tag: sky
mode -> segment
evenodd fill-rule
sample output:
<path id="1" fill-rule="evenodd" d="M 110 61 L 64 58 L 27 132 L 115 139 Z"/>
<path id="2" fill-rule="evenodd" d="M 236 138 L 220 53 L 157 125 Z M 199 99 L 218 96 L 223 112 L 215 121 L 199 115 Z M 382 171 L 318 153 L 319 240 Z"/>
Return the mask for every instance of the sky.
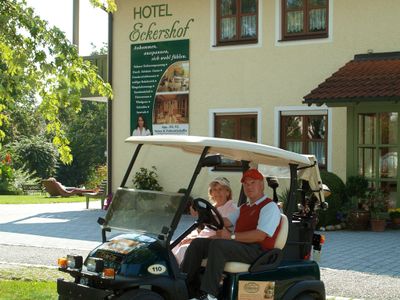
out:
<path id="1" fill-rule="evenodd" d="M 80 18 L 79 53 L 83 56 L 89 55 L 93 50 L 91 43 L 95 44 L 97 49 L 101 48 L 107 41 L 108 31 L 108 14 L 99 8 L 94 8 L 89 2 L 89 0 L 80 0 Z M 56 26 L 66 33 L 67 38 L 72 41 L 73 0 L 27 0 L 27 5 L 33 7 L 36 13 L 43 19 L 49 22 L 50 26 Z"/>

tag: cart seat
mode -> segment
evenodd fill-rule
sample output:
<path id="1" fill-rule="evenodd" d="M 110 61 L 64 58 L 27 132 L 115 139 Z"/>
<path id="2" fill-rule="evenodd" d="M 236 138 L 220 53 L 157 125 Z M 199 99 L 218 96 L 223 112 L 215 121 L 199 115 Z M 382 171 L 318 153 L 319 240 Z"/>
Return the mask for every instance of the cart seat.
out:
<path id="1" fill-rule="evenodd" d="M 225 264 L 224 271 L 230 273 L 254 272 L 261 271 L 264 267 L 269 269 L 277 266 L 282 258 L 282 250 L 286 243 L 288 235 L 288 220 L 285 214 L 281 214 L 281 225 L 280 230 L 275 241 L 275 244 L 273 249 L 265 251 L 256 261 L 251 264 L 248 264 L 240 262 L 226 262 Z M 207 259 L 203 259 L 202 266 L 206 266 L 207 262 Z"/>

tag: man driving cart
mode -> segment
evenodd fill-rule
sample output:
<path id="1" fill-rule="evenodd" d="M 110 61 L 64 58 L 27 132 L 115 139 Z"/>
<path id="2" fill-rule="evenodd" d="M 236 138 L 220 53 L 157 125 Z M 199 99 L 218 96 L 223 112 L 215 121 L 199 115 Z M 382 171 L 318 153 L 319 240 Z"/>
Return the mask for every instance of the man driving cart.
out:
<path id="1" fill-rule="evenodd" d="M 224 228 L 217 231 L 216 235 L 208 239 L 200 238 L 195 239 L 191 244 L 188 249 L 181 267 L 183 272 L 187 273 L 187 283 L 190 298 L 195 297 L 202 299 L 214 300 L 218 294 L 219 284 L 224 270 L 225 262 L 230 261 L 242 262 L 250 264 L 264 251 L 274 247 L 276 237 L 279 230 L 281 217 L 279 208 L 275 202 L 264 194 L 264 177 L 257 169 L 249 169 L 243 175 L 241 180 L 244 192 L 248 199 L 248 203 L 242 205 L 239 210 L 231 214 L 228 218 L 224 218 Z M 207 264 L 200 286 L 199 275 L 203 258 L 208 258 Z M 233 227 L 234 228 L 232 232 L 226 229 Z"/>

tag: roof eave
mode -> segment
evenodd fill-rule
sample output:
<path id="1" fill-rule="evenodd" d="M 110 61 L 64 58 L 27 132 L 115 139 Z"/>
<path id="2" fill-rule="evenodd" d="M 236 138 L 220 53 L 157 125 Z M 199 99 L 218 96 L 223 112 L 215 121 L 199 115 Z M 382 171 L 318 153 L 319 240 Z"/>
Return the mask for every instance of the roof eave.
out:
<path id="1" fill-rule="evenodd" d="M 394 102 L 396 105 L 400 100 L 400 96 L 395 96 L 391 97 L 373 97 L 351 98 L 335 98 L 331 99 L 327 98 L 317 99 L 306 99 L 305 97 L 302 103 L 305 104 L 310 105 L 314 104 L 318 106 L 324 105 L 324 104 L 328 106 L 345 106 L 363 103 L 373 103 L 390 102 Z"/>

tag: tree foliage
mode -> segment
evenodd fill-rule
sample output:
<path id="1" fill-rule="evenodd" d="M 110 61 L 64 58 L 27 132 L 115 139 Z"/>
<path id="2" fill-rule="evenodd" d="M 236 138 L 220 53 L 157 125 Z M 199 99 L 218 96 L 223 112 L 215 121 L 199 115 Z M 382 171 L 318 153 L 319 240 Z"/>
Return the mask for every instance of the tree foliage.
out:
<path id="1" fill-rule="evenodd" d="M 40 100 L 39 111 L 45 120 L 47 133 L 51 135 L 53 144 L 57 147 L 61 160 L 65 163 L 70 163 L 72 159 L 71 150 L 67 136 L 60 119 L 60 110 L 68 110 L 78 112 L 81 108 L 80 93 L 82 89 L 89 88 L 92 93 L 96 93 L 110 98 L 112 94 L 110 85 L 105 83 L 97 73 L 96 68 L 79 56 L 76 47 L 69 42 L 64 33 L 55 27 L 50 28 L 47 22 L 39 18 L 34 12 L 32 8 L 27 7 L 25 0 L 0 0 L 0 135 L 0 139 L 4 140 L 6 133 L 5 129 L 9 121 L 8 113 L 11 109 L 25 100 L 28 94 L 38 96 Z M 112 11 L 114 1 L 109 0 L 106 8 Z M 100 6 L 101 1 L 91 1 Z"/>
<path id="2" fill-rule="evenodd" d="M 67 138 L 69 139 L 74 159 L 70 165 L 64 165 L 60 164 L 57 173 L 57 179 L 67 185 L 74 186 L 86 183 L 91 175 L 99 165 L 103 165 L 107 162 L 105 155 L 107 139 L 107 103 L 84 101 L 82 104 L 82 110 L 77 114 L 69 114 L 63 115 L 62 119 L 63 123 L 69 124 L 66 130 Z"/>
<path id="3" fill-rule="evenodd" d="M 100 0 L 90 0 L 90 1 L 94 6 L 103 8 L 104 9 L 109 12 L 115 12 L 117 8 L 115 1 L 116 0 L 108 0 L 104 1 Z"/>

